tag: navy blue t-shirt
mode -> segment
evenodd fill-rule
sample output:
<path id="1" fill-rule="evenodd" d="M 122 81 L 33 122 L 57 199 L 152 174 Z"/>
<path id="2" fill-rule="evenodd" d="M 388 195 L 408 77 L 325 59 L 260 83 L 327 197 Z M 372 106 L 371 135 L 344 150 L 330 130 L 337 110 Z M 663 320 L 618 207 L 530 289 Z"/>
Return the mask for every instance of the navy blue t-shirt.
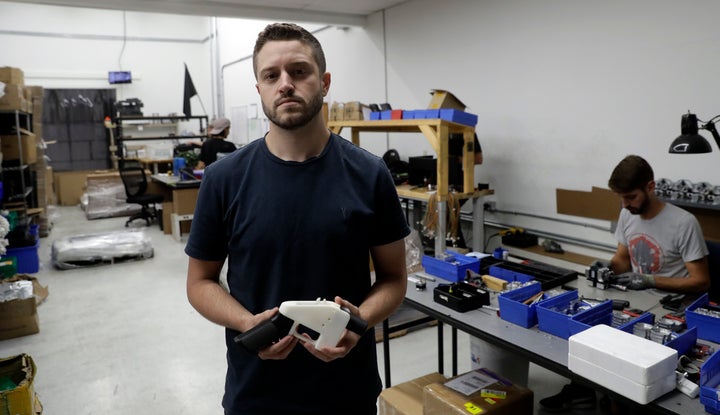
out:
<path id="1" fill-rule="evenodd" d="M 403 214 L 391 176 L 382 160 L 333 133 L 321 155 L 302 162 L 283 161 L 270 153 L 263 138 L 254 141 L 208 167 L 201 185 L 190 235 L 185 251 L 192 258 L 219 262 L 228 257 L 228 283 L 231 295 L 252 313 L 258 313 L 289 300 L 313 300 L 319 297 L 332 300 L 336 294 L 359 306 L 370 291 L 369 248 L 403 239 L 410 231 Z M 374 333 L 368 332 L 347 357 L 324 363 L 297 346 L 287 359 L 280 361 L 265 361 L 245 353 L 232 339 L 239 333 L 227 328 L 226 335 L 228 368 L 223 406 L 231 414 L 352 414 L 354 409 L 373 408 L 382 385 L 377 370 Z"/>

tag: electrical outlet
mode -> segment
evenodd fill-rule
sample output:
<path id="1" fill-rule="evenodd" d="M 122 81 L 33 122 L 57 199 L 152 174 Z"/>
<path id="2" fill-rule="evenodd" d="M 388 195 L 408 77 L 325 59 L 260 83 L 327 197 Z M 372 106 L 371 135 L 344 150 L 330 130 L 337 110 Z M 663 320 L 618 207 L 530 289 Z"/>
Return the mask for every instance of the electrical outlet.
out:
<path id="1" fill-rule="evenodd" d="M 489 211 L 495 211 L 496 209 L 496 201 L 485 201 L 483 207 L 484 205 L 484 210 Z"/>

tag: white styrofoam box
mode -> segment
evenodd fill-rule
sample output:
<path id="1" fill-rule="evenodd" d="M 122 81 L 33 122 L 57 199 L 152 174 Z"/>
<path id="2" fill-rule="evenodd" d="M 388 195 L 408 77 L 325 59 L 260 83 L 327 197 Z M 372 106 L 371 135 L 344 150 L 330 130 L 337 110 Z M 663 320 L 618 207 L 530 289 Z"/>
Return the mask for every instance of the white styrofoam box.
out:
<path id="1" fill-rule="evenodd" d="M 676 350 L 663 345 L 611 327 L 606 325 L 597 325 L 572 336 L 568 339 L 569 343 L 569 354 L 600 367 L 611 373 L 616 373 L 636 383 L 647 385 L 652 384 L 658 380 L 670 376 L 674 378 L 674 371 L 677 366 L 678 355 Z"/>
<path id="2" fill-rule="evenodd" d="M 604 387 L 643 405 L 648 403 L 665 394 L 675 389 L 676 385 L 676 379 L 674 373 L 660 378 L 649 384 L 643 384 L 635 382 L 617 372 L 611 372 L 603 365 L 591 363 L 576 356 L 569 355 L 568 360 L 568 367 L 574 372 Z"/>

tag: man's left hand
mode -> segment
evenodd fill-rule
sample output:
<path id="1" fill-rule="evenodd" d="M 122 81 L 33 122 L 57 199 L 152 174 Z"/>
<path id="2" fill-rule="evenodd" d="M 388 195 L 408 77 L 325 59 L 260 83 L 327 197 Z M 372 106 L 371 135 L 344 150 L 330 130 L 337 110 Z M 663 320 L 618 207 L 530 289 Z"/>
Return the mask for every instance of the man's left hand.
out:
<path id="1" fill-rule="evenodd" d="M 615 277 L 615 283 L 622 285 L 632 290 L 642 290 L 655 287 L 655 281 L 653 276 L 651 275 L 632 272 L 625 272 L 627 273 L 620 274 Z"/>

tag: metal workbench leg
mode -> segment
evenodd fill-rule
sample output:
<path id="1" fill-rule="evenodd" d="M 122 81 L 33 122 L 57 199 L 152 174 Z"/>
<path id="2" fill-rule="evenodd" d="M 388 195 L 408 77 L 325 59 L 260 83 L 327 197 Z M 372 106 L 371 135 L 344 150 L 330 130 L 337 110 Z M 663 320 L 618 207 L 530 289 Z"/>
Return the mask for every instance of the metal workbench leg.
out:
<path id="1" fill-rule="evenodd" d="M 390 342 L 389 323 L 389 319 L 385 319 L 382 324 L 383 346 L 384 361 L 385 381 L 385 388 L 391 387 L 390 360 Z"/>
<path id="2" fill-rule="evenodd" d="M 452 375 L 457 377 L 458 371 L 457 348 L 457 327 L 452 327 L 451 335 L 452 343 Z"/>
<path id="3" fill-rule="evenodd" d="M 443 323 L 438 320 L 438 371 L 440 374 L 444 374 L 444 352 L 443 329 Z"/>

